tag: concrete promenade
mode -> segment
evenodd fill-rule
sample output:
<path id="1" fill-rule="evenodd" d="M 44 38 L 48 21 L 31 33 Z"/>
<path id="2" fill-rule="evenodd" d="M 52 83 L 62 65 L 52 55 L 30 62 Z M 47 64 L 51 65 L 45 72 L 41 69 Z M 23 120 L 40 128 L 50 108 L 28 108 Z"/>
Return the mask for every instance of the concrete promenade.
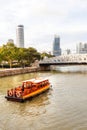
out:
<path id="1" fill-rule="evenodd" d="M 4 69 L 2 70 L 1 68 L 0 73 L 0 77 L 10 76 L 15 75 L 27 73 L 36 72 L 40 70 L 40 68 L 38 67 L 27 67 L 23 68 L 18 68 Z"/>

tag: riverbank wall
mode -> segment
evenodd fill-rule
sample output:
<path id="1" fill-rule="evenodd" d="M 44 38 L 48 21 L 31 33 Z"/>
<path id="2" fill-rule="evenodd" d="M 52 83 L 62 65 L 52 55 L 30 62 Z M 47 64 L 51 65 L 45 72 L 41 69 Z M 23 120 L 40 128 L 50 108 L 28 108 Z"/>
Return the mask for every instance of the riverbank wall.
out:
<path id="1" fill-rule="evenodd" d="M 23 68 L 16 68 L 6 69 L 0 70 L 0 77 L 3 77 L 15 75 L 27 73 L 36 72 L 40 71 L 40 68 L 38 67 L 27 67 Z"/>

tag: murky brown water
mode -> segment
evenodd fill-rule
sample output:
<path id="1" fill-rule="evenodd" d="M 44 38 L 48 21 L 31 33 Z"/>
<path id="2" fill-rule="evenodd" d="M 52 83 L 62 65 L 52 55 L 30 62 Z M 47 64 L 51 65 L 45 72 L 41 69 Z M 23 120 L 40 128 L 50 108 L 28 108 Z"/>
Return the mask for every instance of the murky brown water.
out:
<path id="1" fill-rule="evenodd" d="M 83 71 L 79 72 L 73 73 L 71 72 L 67 72 L 67 71 L 63 73 L 57 71 L 53 72 L 34 73 L 28 74 L 19 75 L 10 77 L 0 78 L 0 130 L 87 130 L 87 75 L 86 71 L 81 70 Z M 14 87 L 19 84 L 24 80 L 36 77 L 40 77 L 38 76 L 47 77 L 48 77 L 52 84 L 52 89 L 36 97 L 29 101 L 23 102 L 25 103 L 20 103 L 7 101 L 4 97 L 6 93 L 7 89 Z M 69 70 L 70 71 L 70 67 Z"/>

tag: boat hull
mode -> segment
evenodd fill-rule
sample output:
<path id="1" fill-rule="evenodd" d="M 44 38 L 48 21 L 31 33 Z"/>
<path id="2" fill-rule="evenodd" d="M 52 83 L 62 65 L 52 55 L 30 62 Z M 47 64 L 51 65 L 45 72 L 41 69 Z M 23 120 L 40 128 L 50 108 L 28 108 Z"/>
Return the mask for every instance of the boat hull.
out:
<path id="1" fill-rule="evenodd" d="M 13 101 L 20 102 L 24 102 L 24 99 L 23 98 L 19 98 L 15 97 L 5 96 L 5 98 L 9 101 Z"/>
<path id="2" fill-rule="evenodd" d="M 46 86 L 45 87 L 35 91 L 22 97 L 23 98 L 12 97 L 14 96 L 10 97 L 12 96 L 5 96 L 5 98 L 9 101 L 23 102 L 34 97 L 35 96 L 36 96 L 46 91 L 50 88 L 50 85 Z"/>

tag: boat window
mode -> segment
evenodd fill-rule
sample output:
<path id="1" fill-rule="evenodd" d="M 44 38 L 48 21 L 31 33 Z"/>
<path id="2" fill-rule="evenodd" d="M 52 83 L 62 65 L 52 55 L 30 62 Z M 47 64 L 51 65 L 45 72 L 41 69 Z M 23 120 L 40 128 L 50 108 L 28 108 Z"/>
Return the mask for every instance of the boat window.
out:
<path id="1" fill-rule="evenodd" d="M 39 88 L 41 88 L 41 84 L 39 84 Z"/>
<path id="2" fill-rule="evenodd" d="M 42 86 L 44 86 L 44 82 L 42 82 Z"/>
<path id="3" fill-rule="evenodd" d="M 31 87 L 31 83 L 29 83 L 28 82 L 27 87 Z"/>
<path id="4" fill-rule="evenodd" d="M 43 85 L 43 81 L 41 84 L 41 88 Z"/>
<path id="5" fill-rule="evenodd" d="M 39 88 L 40 86 L 40 84 L 35 85 Z"/>
<path id="6" fill-rule="evenodd" d="M 45 81 L 45 86 L 47 83 L 47 81 Z"/>
<path id="7" fill-rule="evenodd" d="M 26 83 L 24 83 L 24 88 L 26 88 Z"/>

